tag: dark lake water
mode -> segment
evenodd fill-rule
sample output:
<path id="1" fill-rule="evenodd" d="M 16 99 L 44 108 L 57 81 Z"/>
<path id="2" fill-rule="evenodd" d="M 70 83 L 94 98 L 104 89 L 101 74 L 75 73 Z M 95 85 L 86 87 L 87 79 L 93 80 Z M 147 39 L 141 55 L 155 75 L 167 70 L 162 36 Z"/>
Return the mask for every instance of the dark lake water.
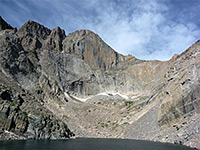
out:
<path id="1" fill-rule="evenodd" d="M 187 147 L 179 145 L 165 143 L 153 142 L 149 141 L 133 140 L 112 139 L 111 139 L 74 139 L 70 140 L 39 140 L 11 141 L 0 141 L 0 150 L 192 150 L 192 148 Z"/>

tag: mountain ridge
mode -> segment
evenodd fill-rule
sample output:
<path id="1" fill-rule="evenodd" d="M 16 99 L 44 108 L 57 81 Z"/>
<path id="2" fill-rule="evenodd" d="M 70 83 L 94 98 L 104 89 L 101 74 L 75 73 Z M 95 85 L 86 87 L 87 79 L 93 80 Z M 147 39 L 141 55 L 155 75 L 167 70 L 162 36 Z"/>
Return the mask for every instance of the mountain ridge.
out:
<path id="1" fill-rule="evenodd" d="M 17 138 L 34 138 L 38 139 L 67 138 L 74 136 L 79 137 L 100 137 L 129 138 L 153 140 L 166 142 L 179 143 L 199 148 L 199 127 L 198 123 L 199 118 L 200 94 L 199 90 L 200 62 L 200 45 L 199 40 L 180 55 L 176 55 L 168 61 L 148 61 L 140 60 L 131 55 L 125 56 L 118 53 L 109 46 L 97 35 L 91 31 L 85 30 L 76 31 L 66 36 L 64 31 L 58 27 L 51 30 L 33 21 L 29 21 L 17 30 L 7 29 L 0 31 L 1 58 L 0 73 L 0 83 L 2 88 L 0 88 L 0 110 L 1 114 L 0 123 L 0 127 L 1 131 L 0 138 L 4 139 L 8 136 L 6 131 L 14 133 Z M 188 122 L 181 126 L 182 122 Z M 196 120 L 190 121 L 195 118 Z"/>

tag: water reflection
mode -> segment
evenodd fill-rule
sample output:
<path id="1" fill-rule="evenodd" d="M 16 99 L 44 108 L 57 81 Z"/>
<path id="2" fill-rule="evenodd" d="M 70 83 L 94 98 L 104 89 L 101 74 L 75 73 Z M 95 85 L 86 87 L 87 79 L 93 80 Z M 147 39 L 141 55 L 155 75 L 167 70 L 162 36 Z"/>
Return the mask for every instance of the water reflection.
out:
<path id="1" fill-rule="evenodd" d="M 153 142 L 149 141 L 135 140 L 112 139 L 73 139 L 71 140 L 34 140 L 18 141 L 20 140 L 14 141 L 0 141 L 0 150 L 194 150 L 191 148 L 179 145 L 172 144 L 166 143 Z"/>

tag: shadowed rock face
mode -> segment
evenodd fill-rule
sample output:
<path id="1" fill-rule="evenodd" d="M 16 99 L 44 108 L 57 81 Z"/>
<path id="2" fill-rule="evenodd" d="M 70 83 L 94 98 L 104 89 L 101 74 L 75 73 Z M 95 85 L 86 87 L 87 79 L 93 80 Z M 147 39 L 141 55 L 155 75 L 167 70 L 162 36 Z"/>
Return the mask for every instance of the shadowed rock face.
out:
<path id="1" fill-rule="evenodd" d="M 1 18 L 0 45 L 0 82 L 2 89 L 0 89 L 0 111 L 2 115 L 0 117 L 0 126 L 2 131 L 10 131 L 16 134 L 16 138 L 67 138 L 73 136 L 72 130 L 77 136 L 90 137 L 123 137 L 144 139 L 142 134 L 135 132 L 137 126 L 139 131 L 145 133 L 146 139 L 153 140 L 152 137 L 159 134 L 162 128 L 167 128 L 172 126 L 178 121 L 186 115 L 191 113 L 197 115 L 200 111 L 199 105 L 200 101 L 200 65 L 200 42 L 198 41 L 180 55 L 176 55 L 170 60 L 165 62 L 157 61 L 148 61 L 140 60 L 130 55 L 124 56 L 116 52 L 102 40 L 99 36 L 92 32 L 87 30 L 76 31 L 66 36 L 64 31 L 58 27 L 51 30 L 33 21 L 29 21 L 16 31 Z M 150 121 L 150 125 L 146 124 Z M 140 131 L 139 127 L 143 127 Z"/>
<path id="2" fill-rule="evenodd" d="M 50 34 L 51 32 L 51 30 L 33 21 L 29 21 L 23 25 L 17 32 L 17 34 L 21 41 L 21 44 L 25 50 L 32 49 L 37 49 L 44 48 L 44 39 L 45 41 Z"/>
<path id="3" fill-rule="evenodd" d="M 9 29 L 13 29 L 13 27 L 9 25 L 6 21 L 5 22 L 1 16 L 0 17 L 0 32 L 2 30 Z"/>
<path id="4" fill-rule="evenodd" d="M 42 105 L 44 97 L 55 97 L 52 99 L 57 100 L 52 91 L 52 83 L 49 79 L 47 86 L 46 83 L 45 78 L 40 70 L 41 67 L 38 62 L 39 60 L 37 52 L 35 50 L 39 48 L 37 44 L 33 48 L 31 44 L 29 49 L 24 49 L 28 45 L 22 45 L 24 39 L 19 37 L 14 30 L 2 30 L 0 37 L 0 43 L 1 47 L 0 54 L 0 97 L 0 131 L 14 132 L 15 136 L 8 137 L 4 134 L 0 136 L 3 139 L 9 139 L 18 138 L 22 139 L 26 138 L 39 139 L 53 139 L 68 138 L 74 135 L 68 128 L 66 124 L 54 115 L 47 109 Z M 39 39 L 45 38 L 44 33 L 34 33 L 33 29 L 29 29 L 33 26 L 34 30 L 38 30 L 43 27 L 38 24 L 32 26 L 32 22 L 29 22 L 31 27 L 24 25 L 27 30 L 25 34 L 29 36 L 30 39 L 36 37 Z M 55 94 L 58 94 L 59 90 L 58 88 Z M 35 34 L 35 36 L 31 37 L 30 34 Z M 25 31 L 25 30 L 21 28 L 21 31 Z M 41 87 L 45 86 L 46 88 Z M 47 92 L 46 94 L 43 92 Z"/>
<path id="5" fill-rule="evenodd" d="M 60 29 L 60 27 L 58 27 L 54 29 L 51 31 L 51 33 L 46 41 L 45 48 L 47 50 L 51 50 L 49 51 L 54 50 L 60 51 L 64 50 L 62 48 L 62 42 L 65 37 L 66 37 L 65 32 L 64 30 Z"/>
<path id="6" fill-rule="evenodd" d="M 67 125 L 57 118 L 48 110 L 41 105 L 33 95 L 24 91 L 23 90 L 19 93 L 13 90 L 13 91 L 7 87 L 3 85 L 0 85 L 0 131 L 9 131 L 14 133 L 16 137 L 4 137 L 4 135 L 0 135 L 1 139 L 11 139 L 15 138 L 24 139 L 28 138 L 31 139 L 55 139 L 68 138 L 74 135 L 73 134 L 68 128 Z"/>

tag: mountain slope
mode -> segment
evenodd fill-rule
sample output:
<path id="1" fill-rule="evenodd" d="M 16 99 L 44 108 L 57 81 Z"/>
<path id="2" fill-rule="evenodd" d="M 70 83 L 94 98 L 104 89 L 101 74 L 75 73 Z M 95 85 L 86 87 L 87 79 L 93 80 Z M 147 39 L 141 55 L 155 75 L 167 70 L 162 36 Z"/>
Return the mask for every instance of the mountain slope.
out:
<path id="1" fill-rule="evenodd" d="M 200 43 L 198 41 L 181 55 L 176 55 L 170 60 L 165 62 L 157 61 L 148 61 L 140 60 L 130 55 L 124 56 L 116 52 L 102 40 L 99 36 L 92 32 L 87 30 L 76 31 L 66 36 L 64 31 L 58 27 L 52 30 L 33 21 L 29 21 L 17 30 L 5 25 L 6 21 L 1 21 L 2 28 L 0 32 L 0 43 L 1 47 L 0 54 L 0 82 L 1 86 L 0 91 L 0 109 L 1 115 L 0 119 L 1 135 L 2 139 L 6 137 L 10 132 L 15 133 L 16 138 L 67 138 L 75 135 L 81 137 L 115 137 L 132 138 L 175 142 L 180 141 L 184 144 L 198 147 L 199 142 L 194 140 L 199 136 L 199 125 L 196 121 L 188 122 L 193 118 L 199 119 L 200 88 L 200 73 Z M 193 127 L 186 126 L 174 132 L 173 127 L 185 121 Z M 183 130 L 192 132 L 187 134 L 189 138 L 182 138 L 186 135 L 179 133 Z M 176 134 L 171 138 L 165 138 L 170 132 Z M 178 139 L 175 135 L 180 135 Z"/>

